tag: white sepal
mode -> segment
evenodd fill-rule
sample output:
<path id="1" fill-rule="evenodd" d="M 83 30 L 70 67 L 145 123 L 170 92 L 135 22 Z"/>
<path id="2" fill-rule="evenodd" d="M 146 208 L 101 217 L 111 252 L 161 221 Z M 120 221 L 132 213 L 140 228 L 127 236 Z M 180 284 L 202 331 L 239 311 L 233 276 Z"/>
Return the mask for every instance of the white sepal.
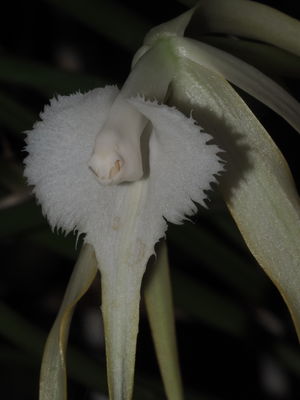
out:
<path id="1" fill-rule="evenodd" d="M 187 109 L 193 108 L 198 120 L 206 127 L 226 151 L 227 169 L 222 181 L 221 188 L 227 204 L 240 230 L 245 241 L 255 258 L 277 287 L 287 304 L 293 318 L 298 335 L 300 338 L 300 297 L 299 293 L 300 279 L 300 248 L 299 244 L 300 230 L 300 209 L 299 198 L 288 165 L 274 142 L 247 106 L 230 85 L 216 73 L 187 60 L 182 65 L 181 73 L 173 87 L 173 94 L 172 99 L 177 105 Z"/>
<path id="2" fill-rule="evenodd" d="M 177 56 L 188 59 L 216 73 L 251 95 L 269 107 L 283 118 L 300 133 L 300 129 L 299 102 L 293 97 L 282 87 L 256 68 L 240 59 L 224 51 L 204 43 L 190 39 L 184 38 L 174 38 L 170 41 Z"/>

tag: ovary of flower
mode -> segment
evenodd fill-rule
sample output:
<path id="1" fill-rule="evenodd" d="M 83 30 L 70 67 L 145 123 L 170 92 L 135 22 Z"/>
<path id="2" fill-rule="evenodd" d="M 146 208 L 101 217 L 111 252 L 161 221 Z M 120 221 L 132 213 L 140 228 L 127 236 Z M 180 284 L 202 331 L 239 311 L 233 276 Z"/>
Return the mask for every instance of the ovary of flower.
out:
<path id="1" fill-rule="evenodd" d="M 105 184 L 117 184 L 123 182 L 129 182 L 136 181 L 142 178 L 143 174 L 143 167 L 141 149 L 141 135 L 147 122 L 147 119 L 119 95 L 116 99 L 112 107 L 107 120 L 104 126 L 98 134 L 96 140 L 93 154 L 89 162 L 89 167 L 96 175 L 100 183 Z"/>

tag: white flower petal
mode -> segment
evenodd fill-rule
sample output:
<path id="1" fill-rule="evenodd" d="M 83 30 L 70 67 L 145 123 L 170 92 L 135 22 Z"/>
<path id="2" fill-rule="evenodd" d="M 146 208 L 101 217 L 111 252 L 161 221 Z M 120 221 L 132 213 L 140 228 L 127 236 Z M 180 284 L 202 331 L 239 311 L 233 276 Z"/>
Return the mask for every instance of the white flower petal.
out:
<path id="1" fill-rule="evenodd" d="M 235 0 L 209 0 L 200 0 L 197 4 L 197 8 L 188 33 L 197 35 L 209 32 L 218 33 L 225 33 L 258 40 L 266 42 L 300 56 L 300 45 L 299 41 L 300 29 L 299 21 L 273 8 L 255 1 Z"/>
<path id="2" fill-rule="evenodd" d="M 60 96 L 56 99 L 51 99 L 50 106 L 46 106 L 44 111 L 40 116 L 43 121 L 37 122 L 27 138 L 27 150 L 29 154 L 25 161 L 26 167 L 24 172 L 30 184 L 34 186 L 34 192 L 52 227 L 60 228 L 66 232 L 72 231 L 80 224 L 79 230 L 82 231 L 89 214 L 88 206 L 97 193 L 96 186 L 92 185 L 93 173 L 87 169 L 87 164 L 92 153 L 91 144 L 95 139 L 100 127 L 104 124 L 108 112 L 118 92 L 117 87 L 107 87 L 103 89 L 98 89 L 91 91 L 84 95 L 79 93 L 71 96 Z"/>
<path id="3" fill-rule="evenodd" d="M 140 181 L 110 186 L 101 185 L 88 167 L 97 134 L 105 122 L 105 117 L 117 94 L 116 88 L 108 87 L 84 94 L 59 99 L 42 114 L 43 121 L 38 123 L 28 137 L 26 168 L 25 172 L 51 224 L 67 231 L 76 229 L 81 233 L 86 233 L 85 241 L 93 245 L 99 264 L 102 283 L 102 305 L 107 351 L 110 393 L 114 399 L 131 399 L 136 339 L 138 324 L 139 301 L 141 280 L 149 257 L 154 253 L 154 245 L 163 236 L 167 226 L 165 219 L 179 224 L 185 217 L 197 211 L 194 201 L 204 205 L 205 193 L 222 167 L 216 154 L 219 150 L 217 146 L 205 144 L 211 137 L 203 132 L 191 118 L 187 118 L 177 110 L 138 98 L 129 100 L 131 104 L 151 121 L 153 128 L 143 133 L 143 149 L 145 163 L 148 155 L 148 174 Z"/>
<path id="4" fill-rule="evenodd" d="M 186 60 L 177 81 L 173 88 L 173 100 L 179 106 L 180 102 L 188 111 L 192 106 L 199 121 L 211 132 L 227 151 L 228 167 L 221 186 L 224 197 L 248 247 L 258 262 L 276 285 L 287 304 L 292 315 L 299 336 L 300 338 L 300 296 L 299 292 L 300 278 L 300 248 L 299 244 L 300 230 L 300 211 L 299 198 L 288 165 L 277 147 L 268 134 L 243 101 L 226 81 L 215 73 L 190 61 Z"/>
<path id="5" fill-rule="evenodd" d="M 164 37 L 177 36 L 183 36 L 186 29 L 196 9 L 196 6 L 181 14 L 173 19 L 152 28 L 147 34 L 144 39 L 144 45 L 151 47 L 158 40 Z"/>
<path id="6" fill-rule="evenodd" d="M 167 399 L 178 400 L 183 400 L 184 398 L 176 341 L 175 320 L 171 281 L 169 269 L 168 253 L 165 239 L 164 239 L 157 250 L 157 257 L 155 261 L 149 265 L 150 269 L 144 283 L 144 291 L 143 291 L 146 309 L 156 352 L 157 359 L 164 384 L 165 391 Z"/>
<path id="7" fill-rule="evenodd" d="M 67 232 L 77 229 L 81 233 L 87 233 L 87 238 L 96 248 L 103 247 L 101 253 L 106 254 L 104 248 L 111 247 L 103 243 L 119 236 L 119 232 L 123 227 L 132 204 L 131 192 L 139 196 L 138 213 L 137 222 L 138 236 L 143 243 L 147 243 L 148 257 L 153 251 L 153 246 L 163 234 L 166 227 L 164 218 L 174 223 L 179 223 L 188 215 L 196 211 L 194 201 L 204 205 L 204 191 L 210 189 L 210 183 L 215 181 L 214 175 L 220 171 L 222 167 L 216 154 L 219 150 L 215 145 L 205 145 L 211 138 L 199 128 L 191 118 L 187 118 L 180 112 L 167 106 L 137 98 L 128 101 L 151 121 L 153 127 L 148 142 L 144 144 L 149 155 L 149 175 L 139 182 L 106 187 L 99 184 L 88 167 L 88 163 L 98 131 L 104 123 L 107 112 L 117 94 L 117 89 L 111 86 L 104 89 L 97 89 L 86 94 L 79 94 L 52 100 L 52 107 L 47 107 L 42 115 L 43 121 L 37 123 L 27 139 L 29 156 L 25 159 L 26 167 L 25 172 L 52 226 L 60 228 Z M 118 241 L 112 245 L 118 246 Z"/>
<path id="8" fill-rule="evenodd" d="M 206 35 L 201 38 L 201 41 L 220 49 L 246 62 L 250 65 L 252 65 L 272 77 L 283 77 L 293 79 L 300 79 L 300 61 L 299 57 L 280 48 L 260 42 L 255 42 L 247 39 L 243 39 L 235 37 L 223 37 Z"/>
<path id="9" fill-rule="evenodd" d="M 40 385 L 39 400 L 62 400 L 66 398 L 67 389 L 66 368 L 66 348 L 69 334 L 69 330 L 75 306 L 88 289 L 96 276 L 97 271 L 97 264 L 94 252 L 91 246 L 86 245 L 82 249 L 73 271 L 58 314 L 54 324 L 48 336 L 43 355 L 40 378 Z"/>
<path id="10" fill-rule="evenodd" d="M 156 41 L 169 36 L 182 36 L 187 28 L 188 30 L 186 35 L 197 39 L 207 33 L 223 33 L 257 40 L 265 42 L 281 48 L 299 56 L 300 52 L 299 38 L 300 32 L 300 25 L 298 20 L 283 13 L 273 8 L 255 1 L 233 0 L 199 0 L 194 7 L 175 18 L 151 29 L 144 38 L 144 47 L 151 47 Z"/>
<path id="11" fill-rule="evenodd" d="M 172 41 L 176 52 L 179 56 L 187 58 L 221 75 L 226 79 L 238 87 L 244 90 L 257 99 L 265 104 L 287 121 L 300 133 L 300 116 L 299 111 L 300 105 L 289 93 L 274 81 L 253 66 L 224 51 L 204 43 L 189 39 L 183 38 L 174 38 Z"/>
<path id="12" fill-rule="evenodd" d="M 188 215 L 194 213 L 196 209 L 193 201 L 203 205 L 206 197 L 204 191 L 210 189 L 210 183 L 215 181 L 214 175 L 218 173 L 222 168 L 216 153 L 220 151 L 216 145 L 205 145 L 212 138 L 202 131 L 192 118 L 187 118 L 178 110 L 153 102 L 147 102 L 140 98 L 128 100 L 151 121 L 153 128 L 149 143 L 150 174 L 148 180 L 148 193 L 145 213 L 150 220 L 153 215 L 160 214 L 170 222 L 179 223 Z M 200 152 L 197 156 L 196 147 Z"/>

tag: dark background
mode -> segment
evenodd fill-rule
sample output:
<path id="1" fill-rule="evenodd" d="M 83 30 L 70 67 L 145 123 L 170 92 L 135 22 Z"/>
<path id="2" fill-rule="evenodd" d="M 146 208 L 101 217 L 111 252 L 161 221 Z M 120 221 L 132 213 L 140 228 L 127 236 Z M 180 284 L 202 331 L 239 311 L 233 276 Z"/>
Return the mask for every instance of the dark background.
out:
<path id="1" fill-rule="evenodd" d="M 174 0 L 144 2 L 87 0 L 29 0 L 5 2 L 1 14 L 0 59 L 0 241 L 1 263 L 0 302 L 0 390 L 2 399 L 21 400 L 37 399 L 39 369 L 44 341 L 54 320 L 77 255 L 74 238 L 52 234 L 22 179 L 24 131 L 31 128 L 49 97 L 112 83 L 122 84 L 128 74 L 132 57 L 149 28 L 173 17 L 187 9 L 186 5 Z M 209 210 L 200 210 L 191 223 L 180 226 L 170 226 L 168 238 L 180 358 L 187 398 L 200 400 L 297 399 L 300 395 L 300 354 L 296 336 L 286 307 L 278 292 L 256 263 L 246 248 L 217 191 L 212 197 L 212 205 Z M 99 283 L 97 280 L 77 308 L 71 330 L 69 360 L 69 399 L 100 400 L 106 391 L 105 364 L 99 306 L 100 302 Z M 138 341 L 135 399 L 165 399 L 144 309 L 142 304 L 140 330 Z M 299 188 L 299 139 L 296 132 L 279 117 L 246 95 L 247 102 L 264 124 L 287 158 Z M 274 76 L 299 99 L 299 76 Z M 270 1 L 268 3 L 299 19 L 299 10 L 292 1 L 278 2 Z"/>

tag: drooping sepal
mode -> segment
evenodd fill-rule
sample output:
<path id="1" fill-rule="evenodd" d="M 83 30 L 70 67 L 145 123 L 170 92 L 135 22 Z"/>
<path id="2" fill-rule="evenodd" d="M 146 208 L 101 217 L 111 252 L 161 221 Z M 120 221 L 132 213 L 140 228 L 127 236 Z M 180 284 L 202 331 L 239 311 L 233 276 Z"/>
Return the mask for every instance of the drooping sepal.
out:
<path id="1" fill-rule="evenodd" d="M 66 350 L 69 333 L 69 329 L 75 306 L 88 289 L 95 277 L 98 270 L 95 255 L 92 247 L 86 244 L 82 250 L 75 266 L 66 291 L 63 301 L 56 319 L 47 339 L 44 351 L 41 369 L 40 380 L 39 400 L 67 400 L 66 356 Z"/>

